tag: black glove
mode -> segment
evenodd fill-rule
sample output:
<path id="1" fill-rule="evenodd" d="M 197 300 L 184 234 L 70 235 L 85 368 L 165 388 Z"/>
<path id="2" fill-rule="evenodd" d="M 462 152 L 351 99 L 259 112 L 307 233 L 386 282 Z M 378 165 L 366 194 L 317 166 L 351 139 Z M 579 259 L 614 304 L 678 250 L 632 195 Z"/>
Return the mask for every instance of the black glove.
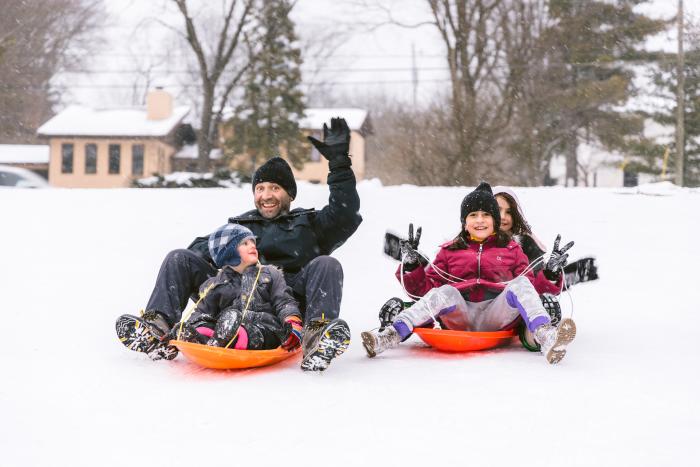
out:
<path id="1" fill-rule="evenodd" d="M 591 257 L 587 257 L 578 260 L 566 266 L 564 270 L 567 285 L 570 286 L 583 282 L 597 280 L 599 277 L 597 273 L 597 266 L 595 258 Z"/>
<path id="2" fill-rule="evenodd" d="M 404 310 L 405 305 L 403 301 L 399 298 L 393 297 L 383 304 L 379 312 L 380 328 L 379 330 L 381 331 L 392 324 L 399 313 Z"/>
<path id="3" fill-rule="evenodd" d="M 350 139 L 350 130 L 344 118 L 332 118 L 330 131 L 325 122 L 323 128 L 323 143 L 311 136 L 306 137 L 315 147 L 329 162 L 330 171 L 336 168 L 351 166 L 351 161 L 348 154 Z"/>
<path id="4" fill-rule="evenodd" d="M 408 239 L 400 241 L 401 258 L 404 264 L 404 270 L 409 272 L 421 266 L 427 265 L 427 261 L 417 250 L 422 232 L 422 228 L 418 227 L 414 238 L 413 224 L 410 222 L 409 227 Z"/>
<path id="5" fill-rule="evenodd" d="M 547 279 L 553 281 L 557 281 L 559 278 L 562 270 L 567 263 L 568 255 L 567 251 L 575 244 L 572 240 L 559 250 L 559 244 L 561 239 L 561 235 L 557 235 L 553 247 L 552 251 L 543 271 L 544 274 Z"/>

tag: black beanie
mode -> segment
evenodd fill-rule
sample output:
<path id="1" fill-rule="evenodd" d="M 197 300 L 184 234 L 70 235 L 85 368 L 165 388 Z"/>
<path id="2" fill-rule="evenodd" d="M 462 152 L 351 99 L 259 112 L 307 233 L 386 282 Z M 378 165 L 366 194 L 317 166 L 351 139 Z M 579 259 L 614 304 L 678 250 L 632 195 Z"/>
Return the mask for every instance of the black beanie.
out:
<path id="1" fill-rule="evenodd" d="M 287 162 L 280 157 L 273 157 L 257 169 L 253 176 L 252 185 L 253 191 L 258 183 L 265 182 L 271 182 L 280 185 L 292 199 L 296 199 L 297 189 L 296 183 L 291 168 Z"/>
<path id="2" fill-rule="evenodd" d="M 476 211 L 484 211 L 492 215 L 494 219 L 494 231 L 498 232 L 500 225 L 500 211 L 497 201 L 492 192 L 490 185 L 483 181 L 474 191 L 465 196 L 461 204 L 461 208 L 460 212 L 461 218 L 461 224 L 464 225 L 466 216 L 470 213 Z"/>

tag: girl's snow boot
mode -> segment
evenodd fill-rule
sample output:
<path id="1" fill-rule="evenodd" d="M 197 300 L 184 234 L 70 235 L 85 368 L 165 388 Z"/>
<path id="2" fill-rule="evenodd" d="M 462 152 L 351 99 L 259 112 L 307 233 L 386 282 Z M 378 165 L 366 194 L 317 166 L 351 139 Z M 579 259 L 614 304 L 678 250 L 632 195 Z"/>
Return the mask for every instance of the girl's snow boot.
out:
<path id="1" fill-rule="evenodd" d="M 540 326 L 535 330 L 534 334 L 536 342 L 540 345 L 542 353 L 550 364 L 555 364 L 562 360 L 566 354 L 566 346 L 572 342 L 576 334 L 576 325 L 572 319 L 566 318 L 560 322 L 559 326 L 555 327 L 548 324 Z"/>
<path id="2" fill-rule="evenodd" d="M 329 365 L 332 360 L 345 352 L 349 345 L 351 336 L 349 327 L 345 321 L 339 318 L 331 321 L 323 319 L 311 321 L 305 326 L 302 339 L 302 343 L 303 357 L 301 365 L 301 369 L 307 371 L 324 371 Z"/>
<path id="3" fill-rule="evenodd" d="M 374 330 L 361 333 L 362 341 L 369 358 L 372 358 L 388 349 L 397 347 L 401 341 L 401 337 L 393 326 L 390 326 L 381 331 Z"/>

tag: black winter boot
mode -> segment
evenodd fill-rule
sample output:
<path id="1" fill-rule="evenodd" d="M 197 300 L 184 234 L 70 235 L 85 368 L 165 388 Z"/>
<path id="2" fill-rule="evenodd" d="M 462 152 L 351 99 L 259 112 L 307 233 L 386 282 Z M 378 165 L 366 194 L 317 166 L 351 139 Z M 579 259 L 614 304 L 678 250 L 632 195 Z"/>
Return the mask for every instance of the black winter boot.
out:
<path id="1" fill-rule="evenodd" d="M 219 317 L 214 330 L 214 335 L 207 343 L 207 345 L 221 347 L 226 347 L 233 348 L 235 341 L 231 342 L 237 334 L 239 328 L 242 322 L 243 315 L 241 311 L 233 307 L 229 307 L 222 311 Z"/>
<path id="2" fill-rule="evenodd" d="M 341 319 L 335 319 L 331 321 L 323 319 L 310 321 L 305 327 L 302 339 L 303 359 L 301 365 L 302 370 L 309 371 L 322 371 L 326 370 L 332 360 L 342 354 L 349 346 L 351 337 L 350 330 L 346 322 Z"/>
<path id="3" fill-rule="evenodd" d="M 147 311 L 142 313 L 141 317 L 126 314 L 119 317 L 116 322 L 116 329 L 117 335 L 122 344 L 131 350 L 145 353 L 153 360 L 158 360 L 162 359 L 171 360 L 177 356 L 178 352 L 176 347 L 168 345 L 170 326 L 162 315 L 154 311 Z"/>

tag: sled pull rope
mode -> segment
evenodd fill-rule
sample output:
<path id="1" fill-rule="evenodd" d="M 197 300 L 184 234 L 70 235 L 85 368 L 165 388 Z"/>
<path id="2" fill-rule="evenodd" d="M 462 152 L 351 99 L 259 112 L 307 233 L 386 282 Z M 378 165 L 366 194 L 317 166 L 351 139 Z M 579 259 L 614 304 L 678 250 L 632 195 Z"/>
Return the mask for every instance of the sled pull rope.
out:
<path id="1" fill-rule="evenodd" d="M 241 323 L 236 331 L 234 335 L 225 347 L 227 350 L 239 334 L 240 326 L 242 326 L 243 321 L 247 313 L 250 304 L 260 276 L 262 269 L 262 265 L 258 262 L 256 266 L 258 269 L 256 277 L 254 282 L 248 294 L 248 298 L 245 305 L 241 319 Z"/>

